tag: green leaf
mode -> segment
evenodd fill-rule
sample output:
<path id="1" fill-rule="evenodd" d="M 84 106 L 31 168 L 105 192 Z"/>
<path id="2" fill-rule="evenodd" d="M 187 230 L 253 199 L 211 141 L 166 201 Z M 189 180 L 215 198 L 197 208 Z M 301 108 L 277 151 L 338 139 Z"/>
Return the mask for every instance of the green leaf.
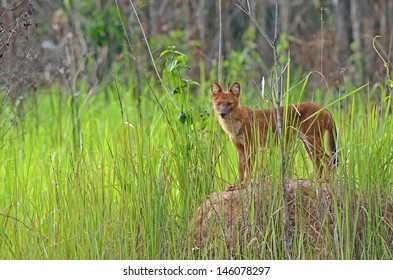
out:
<path id="1" fill-rule="evenodd" d="M 177 56 L 175 59 L 178 61 L 185 62 L 185 56 L 183 55 L 179 55 L 181 56 Z"/>
<path id="2" fill-rule="evenodd" d="M 174 54 L 177 54 L 185 57 L 185 54 L 182 53 L 178 51 L 173 51 Z"/>
<path id="3" fill-rule="evenodd" d="M 179 68 L 182 69 L 186 68 L 187 66 L 188 65 L 184 62 L 180 62 L 179 64 Z"/>
<path id="4" fill-rule="evenodd" d="M 388 79 L 386 83 L 388 87 L 389 86 L 391 88 L 393 88 L 393 80 L 389 79 Z"/>
<path id="5" fill-rule="evenodd" d="M 184 124 L 185 123 L 187 119 L 186 115 L 182 110 L 179 115 L 179 121 Z"/>
<path id="6" fill-rule="evenodd" d="M 171 72 L 177 67 L 178 61 L 176 60 L 168 60 L 166 63 L 166 69 L 170 72 Z"/>
<path id="7" fill-rule="evenodd" d="M 193 81 L 188 82 L 192 85 L 196 85 L 199 86 L 201 85 L 198 83 L 199 82 Z"/>
<path id="8" fill-rule="evenodd" d="M 159 57 L 161 58 L 163 56 L 169 52 L 171 51 L 167 49 L 168 50 L 165 50 L 161 52 Z"/>
<path id="9" fill-rule="evenodd" d="M 205 110 L 201 112 L 200 112 L 199 116 L 204 119 L 208 118 L 209 117 L 209 113 Z"/>
<path id="10" fill-rule="evenodd" d="M 174 95 L 179 93 L 180 92 L 180 88 L 179 87 L 175 87 L 172 91 L 172 95 L 173 93 Z"/>

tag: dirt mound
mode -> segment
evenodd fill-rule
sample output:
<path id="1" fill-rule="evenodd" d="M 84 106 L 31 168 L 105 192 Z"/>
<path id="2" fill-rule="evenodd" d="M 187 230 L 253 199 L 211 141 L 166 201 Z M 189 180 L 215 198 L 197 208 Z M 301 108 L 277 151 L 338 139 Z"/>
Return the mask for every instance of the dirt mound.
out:
<path id="1" fill-rule="evenodd" d="M 195 220 L 194 240 L 197 247 L 206 246 L 210 248 L 220 242 L 224 242 L 227 248 L 234 249 L 252 243 L 261 243 L 266 236 L 266 227 L 272 227 L 273 218 L 283 223 L 282 207 L 283 203 L 282 197 L 272 199 L 272 195 L 277 195 L 277 191 L 272 193 L 272 184 L 262 183 L 239 190 L 212 193 L 198 208 Z M 354 215 L 357 219 L 349 227 L 357 229 L 355 238 L 358 243 L 359 252 L 355 255 L 361 254 L 361 238 L 362 230 L 370 217 L 370 212 L 358 208 L 367 208 L 363 203 L 355 200 L 353 209 L 344 209 L 340 206 L 341 196 L 338 190 L 331 189 L 329 185 L 324 183 L 316 183 L 306 179 L 288 180 L 287 196 L 290 224 L 290 236 L 292 241 L 294 237 L 308 241 L 304 244 L 312 244 L 313 250 L 317 251 L 322 258 L 328 256 L 330 252 L 323 252 L 327 249 L 326 242 L 333 242 L 339 239 L 337 223 L 342 222 L 343 211 L 349 211 L 348 216 Z M 379 217 L 387 229 L 383 231 L 386 235 L 386 242 L 392 246 L 393 207 L 391 203 L 385 207 L 386 211 L 384 216 Z M 330 237 L 326 238 L 327 233 Z M 364 216 L 366 212 L 368 216 Z"/>

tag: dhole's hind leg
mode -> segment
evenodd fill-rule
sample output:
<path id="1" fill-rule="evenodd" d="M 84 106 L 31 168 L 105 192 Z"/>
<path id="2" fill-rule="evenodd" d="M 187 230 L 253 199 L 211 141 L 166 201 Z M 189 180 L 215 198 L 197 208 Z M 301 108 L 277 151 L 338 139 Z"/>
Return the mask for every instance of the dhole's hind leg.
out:
<path id="1" fill-rule="evenodd" d="M 320 178 L 324 179 L 328 178 L 324 178 L 324 169 L 329 170 L 331 169 L 327 167 L 331 164 L 331 159 L 329 155 L 324 152 L 322 138 L 318 137 L 311 137 L 309 136 L 303 141 L 306 149 L 311 159 L 315 165 L 318 171 Z"/>

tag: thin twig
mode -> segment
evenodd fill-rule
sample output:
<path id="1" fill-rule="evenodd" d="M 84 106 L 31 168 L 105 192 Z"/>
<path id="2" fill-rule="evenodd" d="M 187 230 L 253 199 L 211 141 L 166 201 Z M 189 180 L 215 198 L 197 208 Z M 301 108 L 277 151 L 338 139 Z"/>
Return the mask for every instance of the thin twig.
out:
<path id="1" fill-rule="evenodd" d="M 119 20 L 122 27 L 125 38 L 127 42 L 127 47 L 129 48 L 131 56 L 131 59 L 136 63 L 134 63 L 136 71 L 136 78 L 138 82 L 140 79 L 140 77 L 139 64 L 134 51 L 134 47 L 132 46 L 130 38 L 127 32 L 125 24 L 123 21 L 118 3 L 118 0 L 115 0 L 115 2 L 117 10 Z M 139 99 L 140 98 L 141 92 L 141 88 L 139 84 L 138 84 L 135 89 L 136 91 L 136 95 Z"/>
<path id="2" fill-rule="evenodd" d="M 221 0 L 219 0 L 219 33 L 218 52 L 218 61 L 217 78 L 219 83 L 221 83 L 221 71 L 222 49 L 222 11 Z"/>
<path id="3" fill-rule="evenodd" d="M 115 76 L 115 73 L 112 71 L 113 78 L 115 86 L 116 91 L 118 98 L 120 109 L 120 111 L 122 119 L 122 123 L 124 123 L 124 119 L 123 104 L 121 93 L 121 89 L 119 87 L 118 82 Z"/>
<path id="4" fill-rule="evenodd" d="M 250 10 L 247 10 L 243 7 L 238 4 L 235 5 L 248 16 L 257 28 L 258 30 L 262 35 L 268 43 L 271 48 L 274 49 L 274 45 L 273 42 L 264 30 L 260 25 L 258 21 L 251 15 Z M 249 6 L 248 7 L 249 9 Z"/>
<path id="5" fill-rule="evenodd" d="M 24 223 L 20 220 L 11 216 L 0 213 L 0 216 L 3 216 L 4 218 L 13 220 L 21 224 L 28 229 L 32 231 L 33 231 L 33 228 L 30 227 Z"/>
<path id="6" fill-rule="evenodd" d="M 288 211 L 287 190 L 287 185 L 285 176 L 286 170 L 286 163 L 284 147 L 283 138 L 283 130 L 281 121 L 280 110 L 281 101 L 282 95 L 280 91 L 278 82 L 280 78 L 279 76 L 278 61 L 277 45 L 278 35 L 278 1 L 276 0 L 275 3 L 275 8 L 276 12 L 275 17 L 275 26 L 273 42 L 273 49 L 275 73 L 275 82 L 274 89 L 276 97 L 276 111 L 276 121 L 279 143 L 281 158 L 281 182 L 283 191 L 283 195 L 284 207 L 283 206 L 284 214 L 284 244 L 285 258 L 289 260 L 291 259 L 289 233 L 289 215 Z M 274 94 L 272 94 L 273 98 L 274 100 Z"/>
<path id="7" fill-rule="evenodd" d="M 321 39 L 320 62 L 320 70 L 323 75 L 323 60 L 324 42 L 324 36 L 323 32 L 324 28 L 324 18 L 323 13 L 324 9 L 323 6 L 321 6 L 320 11 L 321 31 Z"/>
<path id="8" fill-rule="evenodd" d="M 248 10 L 238 4 L 236 5 L 245 13 L 246 13 L 266 40 L 272 49 L 274 58 L 274 72 L 275 76 L 272 85 L 272 105 L 276 108 L 275 113 L 277 114 L 273 114 L 275 121 L 277 125 L 277 130 L 279 142 L 280 151 L 281 155 L 281 182 L 283 191 L 284 207 L 284 241 L 285 259 L 291 259 L 290 243 L 289 236 L 289 215 L 288 211 L 287 190 L 287 186 L 285 177 L 286 169 L 286 163 L 284 147 L 283 140 L 283 132 L 279 110 L 282 97 L 279 88 L 279 81 L 283 72 L 279 75 L 278 58 L 277 48 L 278 34 L 278 4 L 277 0 L 275 2 L 275 18 L 274 37 L 272 40 L 266 33 L 255 18 L 251 15 L 249 5 L 248 6 Z"/>
<path id="9" fill-rule="evenodd" d="M 129 0 L 129 2 L 132 8 L 142 32 L 143 37 L 149 54 L 152 64 L 153 67 L 158 78 L 168 97 L 173 104 L 176 108 L 177 109 L 179 109 L 179 107 L 174 101 L 170 93 L 163 82 L 163 81 L 156 66 L 148 40 L 141 22 L 137 12 L 134 5 L 131 0 Z"/>

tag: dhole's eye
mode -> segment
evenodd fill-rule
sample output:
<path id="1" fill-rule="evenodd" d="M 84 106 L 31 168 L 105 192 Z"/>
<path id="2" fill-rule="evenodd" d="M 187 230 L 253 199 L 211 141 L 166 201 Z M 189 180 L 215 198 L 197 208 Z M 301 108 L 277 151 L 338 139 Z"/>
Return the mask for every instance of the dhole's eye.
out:
<path id="1" fill-rule="evenodd" d="M 217 106 L 221 106 L 222 104 L 222 102 L 217 102 Z"/>
<path id="2" fill-rule="evenodd" d="M 234 104 L 232 102 L 228 102 L 227 105 L 228 106 L 232 106 Z"/>

